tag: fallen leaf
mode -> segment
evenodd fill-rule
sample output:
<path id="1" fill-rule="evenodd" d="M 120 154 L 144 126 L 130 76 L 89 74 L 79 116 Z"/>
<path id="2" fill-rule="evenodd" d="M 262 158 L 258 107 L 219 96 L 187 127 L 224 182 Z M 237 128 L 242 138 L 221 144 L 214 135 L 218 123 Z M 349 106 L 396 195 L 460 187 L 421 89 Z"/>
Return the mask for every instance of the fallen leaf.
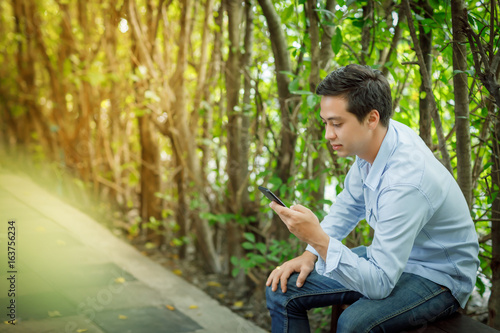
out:
<path id="1" fill-rule="evenodd" d="M 237 301 L 233 304 L 234 306 L 235 307 L 239 308 L 243 307 L 244 303 L 243 301 Z"/>
<path id="2" fill-rule="evenodd" d="M 155 249 L 156 247 L 156 245 L 155 244 L 151 242 L 147 242 L 145 245 L 145 248 L 148 249 Z"/>
<path id="3" fill-rule="evenodd" d="M 248 312 L 245 312 L 244 317 L 248 319 L 250 319 L 254 317 L 254 313 L 250 311 L 246 311 Z"/>
<path id="4" fill-rule="evenodd" d="M 180 269 L 177 269 L 173 270 L 173 273 L 179 276 L 183 275 L 182 274 L 182 271 Z"/>
<path id="5" fill-rule="evenodd" d="M 196 305 L 191 305 L 190 304 L 189 309 L 198 309 L 198 306 Z"/>
<path id="6" fill-rule="evenodd" d="M 76 329 L 78 330 L 75 332 L 79 333 L 86 332 L 89 330 L 87 329 Z"/>
<path id="7" fill-rule="evenodd" d="M 225 293 L 221 293 L 217 295 L 219 299 L 223 299 L 227 296 L 226 295 Z"/>
<path id="8" fill-rule="evenodd" d="M 165 305 L 165 306 L 168 310 L 172 311 L 176 310 L 174 309 L 176 308 L 170 305 Z"/>
<path id="9" fill-rule="evenodd" d="M 118 318 L 123 320 L 128 319 L 128 317 L 124 315 L 119 315 Z"/>
<path id="10" fill-rule="evenodd" d="M 121 277 L 119 277 L 115 279 L 114 282 L 117 283 L 121 284 L 125 283 L 125 278 Z"/>
<path id="11" fill-rule="evenodd" d="M 48 313 L 49 317 L 60 317 L 62 316 L 60 312 L 56 310 L 52 311 L 48 311 Z"/>
<path id="12" fill-rule="evenodd" d="M 208 283 L 207 281 L 207 286 L 214 287 L 221 287 L 221 284 L 215 281 L 209 281 Z"/>

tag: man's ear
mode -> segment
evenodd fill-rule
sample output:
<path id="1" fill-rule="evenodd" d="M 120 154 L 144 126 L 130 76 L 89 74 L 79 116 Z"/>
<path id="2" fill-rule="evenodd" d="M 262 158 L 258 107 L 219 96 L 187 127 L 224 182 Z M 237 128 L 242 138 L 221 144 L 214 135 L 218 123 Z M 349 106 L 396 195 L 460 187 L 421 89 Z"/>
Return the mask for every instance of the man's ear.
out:
<path id="1" fill-rule="evenodd" d="M 368 127 L 372 130 L 376 128 L 380 121 L 380 115 L 378 111 L 374 109 L 372 110 L 371 110 L 367 117 L 366 116 Z"/>

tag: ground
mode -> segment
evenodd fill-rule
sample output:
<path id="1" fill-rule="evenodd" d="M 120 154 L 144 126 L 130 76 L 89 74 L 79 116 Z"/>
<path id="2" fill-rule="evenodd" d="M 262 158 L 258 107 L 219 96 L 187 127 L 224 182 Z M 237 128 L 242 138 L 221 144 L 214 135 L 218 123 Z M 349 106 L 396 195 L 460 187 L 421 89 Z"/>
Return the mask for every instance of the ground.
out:
<path id="1" fill-rule="evenodd" d="M 270 330 L 271 320 L 265 303 L 264 286 L 265 281 L 260 285 L 256 285 L 251 282 L 243 287 L 235 283 L 235 279 L 227 275 L 206 274 L 203 270 L 202 265 L 194 252 L 186 259 L 182 260 L 178 258 L 176 248 L 172 247 L 158 248 L 150 245 L 139 237 L 129 238 L 128 231 L 130 226 L 134 224 L 133 219 L 129 214 L 120 213 L 101 200 L 94 201 L 88 194 L 84 195 L 80 184 L 69 178 L 58 178 L 54 181 L 59 184 L 55 186 L 51 172 L 43 172 L 34 168 L 25 168 L 28 163 L 24 163 L 22 168 L 16 168 L 10 165 L 10 169 L 19 171 L 21 169 L 30 174 L 32 179 L 40 185 L 50 190 L 57 189 L 60 198 L 106 225 L 115 235 L 127 241 L 152 260 L 182 277 L 195 286 L 203 291 L 234 312 L 258 325 L 266 330 Z M 487 313 L 486 309 L 488 292 L 482 297 L 475 292 L 469 303 L 467 314 L 484 323 L 487 319 Z M 311 326 L 314 332 L 329 332 L 329 308 L 319 311 L 310 311 L 310 318 Z"/>
<path id="2" fill-rule="evenodd" d="M 210 274 L 204 273 L 200 262 L 193 258 L 181 261 L 175 253 L 175 249 L 159 250 L 155 248 L 147 248 L 144 242 L 138 241 L 132 241 L 132 244 L 140 251 L 154 261 L 178 275 L 182 277 L 195 286 L 202 290 L 223 305 L 229 308 L 234 312 L 263 328 L 269 330 L 271 326 L 271 322 L 265 302 L 264 287 L 256 287 L 250 291 L 248 287 L 244 288 L 239 287 L 233 283 L 234 279 L 224 274 Z"/>

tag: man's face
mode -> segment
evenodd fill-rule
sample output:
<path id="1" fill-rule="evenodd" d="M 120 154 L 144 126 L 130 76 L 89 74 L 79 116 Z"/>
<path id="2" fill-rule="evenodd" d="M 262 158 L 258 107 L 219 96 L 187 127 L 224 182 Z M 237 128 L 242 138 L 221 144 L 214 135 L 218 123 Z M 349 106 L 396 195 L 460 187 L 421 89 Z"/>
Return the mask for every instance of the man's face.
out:
<path id="1" fill-rule="evenodd" d="M 364 159 L 369 157 L 371 133 L 368 120 L 366 118 L 361 124 L 358 120 L 355 115 L 347 111 L 347 102 L 343 97 L 322 96 L 320 117 L 325 125 L 325 137 L 339 156 L 343 157 L 356 155 Z"/>

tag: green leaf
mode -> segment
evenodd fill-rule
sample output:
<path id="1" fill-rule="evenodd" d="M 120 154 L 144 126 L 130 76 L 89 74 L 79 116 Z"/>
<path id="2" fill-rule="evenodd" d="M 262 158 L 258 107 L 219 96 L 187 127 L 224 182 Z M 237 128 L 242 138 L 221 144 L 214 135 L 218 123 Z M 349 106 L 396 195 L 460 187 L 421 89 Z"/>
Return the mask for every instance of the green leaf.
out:
<path id="1" fill-rule="evenodd" d="M 293 73 L 289 71 L 281 71 L 278 73 L 286 75 L 289 77 L 294 78 L 298 76 Z"/>
<path id="2" fill-rule="evenodd" d="M 310 91 L 304 90 L 292 90 L 290 91 L 292 94 L 303 95 L 311 95 L 314 94 Z"/>
<path id="3" fill-rule="evenodd" d="M 248 232 L 243 234 L 244 238 L 253 243 L 255 243 L 256 239 L 254 234 Z"/>
<path id="4" fill-rule="evenodd" d="M 255 246 L 257 250 L 263 254 L 267 253 L 266 252 L 266 245 L 263 243 L 257 243 L 256 246 Z"/>
<path id="5" fill-rule="evenodd" d="M 334 13 L 331 12 L 331 11 L 324 9 L 316 9 L 313 11 L 324 13 L 326 18 L 332 19 L 334 17 Z M 324 23 L 326 22 L 321 22 Z"/>
<path id="6" fill-rule="evenodd" d="M 337 27 L 333 36 L 332 39 L 331 46 L 332 44 L 332 49 L 335 55 L 337 55 L 341 48 L 342 48 L 343 42 L 342 32 L 340 28 L 341 27 Z"/>
<path id="7" fill-rule="evenodd" d="M 285 9 L 282 14 L 282 22 L 286 23 L 294 13 L 294 6 L 293 4 L 285 8 Z"/>
<path id="8" fill-rule="evenodd" d="M 254 244 L 253 244 L 249 242 L 243 242 L 242 245 L 243 248 L 247 250 L 253 250 L 254 248 Z"/>
<path id="9" fill-rule="evenodd" d="M 295 79 L 289 83 L 288 87 L 289 91 L 293 93 L 294 91 L 298 90 L 299 86 L 299 79 L 297 78 Z"/>
<path id="10" fill-rule="evenodd" d="M 486 287 L 480 277 L 481 276 L 478 276 L 476 282 L 476 286 L 480 295 L 482 296 L 484 293 L 486 289 Z"/>
<path id="11" fill-rule="evenodd" d="M 318 104 L 319 100 L 319 96 L 312 94 L 308 96 L 307 97 L 306 102 L 307 100 L 307 106 L 311 108 L 313 108 Z"/>

